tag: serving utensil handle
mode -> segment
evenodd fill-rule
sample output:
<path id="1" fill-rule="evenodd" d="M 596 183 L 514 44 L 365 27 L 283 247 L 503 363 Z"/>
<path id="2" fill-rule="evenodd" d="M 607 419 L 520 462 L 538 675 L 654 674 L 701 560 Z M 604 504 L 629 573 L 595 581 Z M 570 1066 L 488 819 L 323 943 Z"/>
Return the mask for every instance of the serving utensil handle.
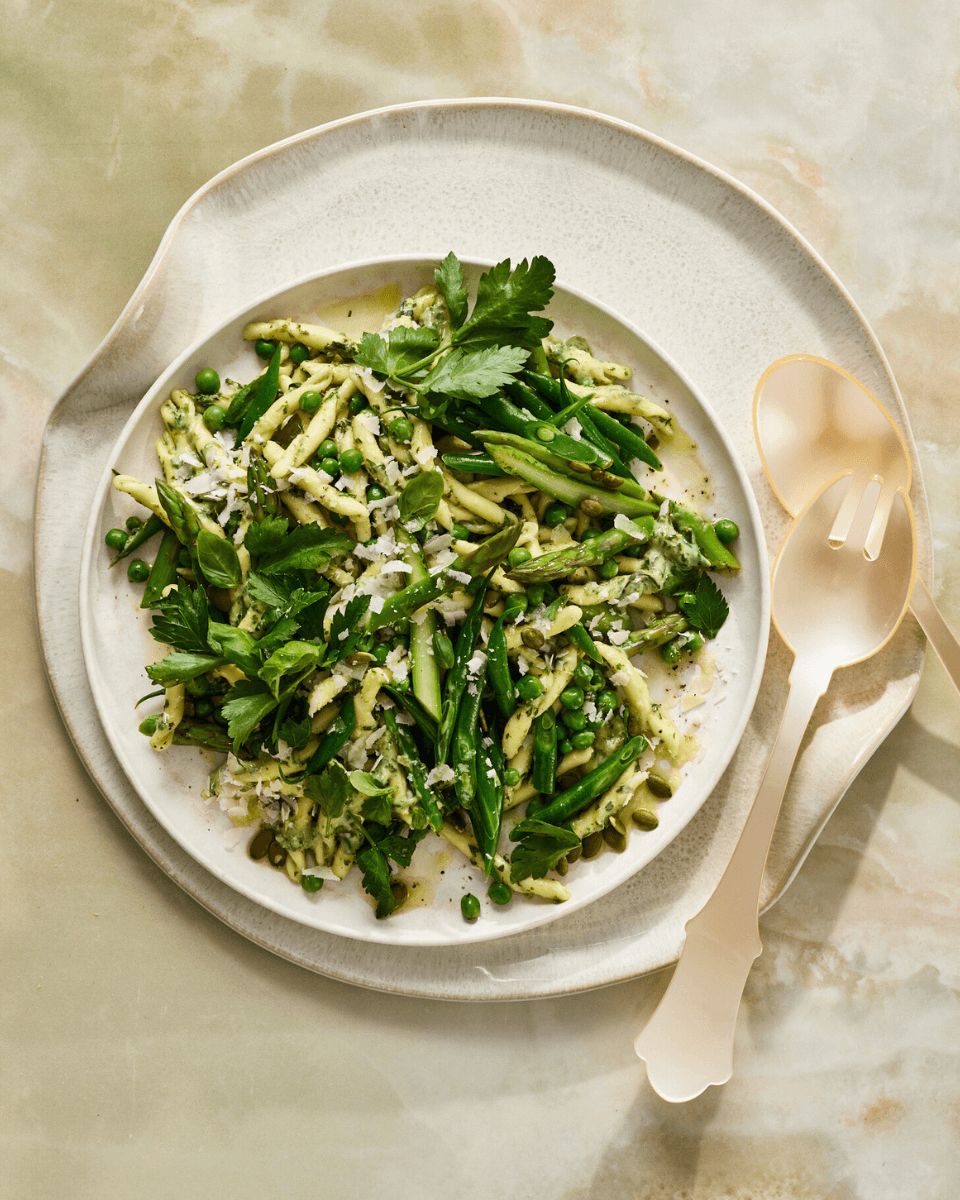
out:
<path id="1" fill-rule="evenodd" d="M 786 786 L 805 731 L 817 701 L 827 688 L 832 672 L 815 664 L 794 662 L 782 723 L 756 798 L 732 856 L 717 887 L 703 909 L 686 924 L 686 938 L 673 977 L 654 1014 L 635 1041 L 636 1054 L 645 1061 L 651 1086 L 665 1100 L 682 1103 L 699 1095 L 711 1084 L 724 1084 L 732 1074 L 733 1036 L 741 997 L 751 966 L 762 950 L 758 926 L 759 895 L 765 864 Z"/>
<path id="2" fill-rule="evenodd" d="M 960 690 L 960 643 L 944 620 L 929 591 L 918 575 L 912 591 L 910 607 L 921 628 L 940 659 L 955 686 Z"/>

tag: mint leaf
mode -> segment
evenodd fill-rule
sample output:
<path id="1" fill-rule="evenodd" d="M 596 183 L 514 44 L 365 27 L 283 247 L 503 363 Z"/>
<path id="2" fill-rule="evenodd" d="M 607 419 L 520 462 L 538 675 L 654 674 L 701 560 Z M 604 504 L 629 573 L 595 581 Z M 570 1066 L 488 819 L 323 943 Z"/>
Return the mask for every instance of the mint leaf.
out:
<path id="1" fill-rule="evenodd" d="M 572 831 L 534 819 L 524 819 L 525 833 L 512 852 L 510 877 L 512 882 L 518 882 L 529 877 L 542 878 L 551 870 L 564 855 L 580 843 L 580 839 Z"/>
<path id="2" fill-rule="evenodd" d="M 384 794 L 392 794 L 394 789 L 383 784 L 371 773 L 355 770 L 350 773 L 349 778 L 352 787 L 363 795 L 369 797 L 375 797 Z"/>
<path id="3" fill-rule="evenodd" d="M 375 846 L 369 846 L 357 854 L 356 861 L 362 872 L 362 887 L 376 900 L 376 917 L 384 918 L 394 911 L 396 904 L 390 885 L 390 874 L 386 857 Z"/>
<path id="4" fill-rule="evenodd" d="M 278 341 L 266 370 L 258 379 L 248 398 L 237 432 L 237 445 L 245 440 L 260 417 L 267 411 L 277 398 L 279 387 L 279 378 L 281 351 L 281 345 Z M 233 403 L 228 411 L 228 419 L 233 408 Z"/>
<path id="5" fill-rule="evenodd" d="M 181 580 L 168 594 L 155 602 L 155 607 L 161 615 L 154 617 L 150 632 L 155 639 L 178 650 L 202 654 L 207 651 L 208 604 L 206 594 L 202 587 L 192 588 Z"/>
<path id="6" fill-rule="evenodd" d="M 365 798 L 362 803 L 361 810 L 361 815 L 364 821 L 373 821 L 383 825 L 389 825 L 392 816 L 391 801 L 392 788 L 390 793 L 379 793 Z"/>
<path id="7" fill-rule="evenodd" d="M 203 575 L 212 586 L 223 588 L 233 588 L 241 581 L 242 573 L 237 552 L 232 542 L 205 529 L 200 529 L 196 541 L 198 561 Z"/>
<path id="8" fill-rule="evenodd" d="M 511 273 L 509 260 L 505 260 L 481 275 L 478 285 L 477 300 L 470 318 L 452 334 L 451 341 L 456 346 L 474 348 L 490 344 L 520 346 L 528 350 L 534 350 L 552 329 L 552 320 L 530 315 L 545 308 L 553 296 L 552 285 L 555 279 L 554 265 L 543 256 L 535 256 L 529 264 L 524 258 Z"/>
<path id="9" fill-rule="evenodd" d="M 468 301 L 462 266 L 455 254 L 451 251 L 434 273 L 435 282 L 447 306 L 451 329 L 459 328 L 463 324 L 466 317 Z"/>
<path id="10" fill-rule="evenodd" d="M 277 702 L 267 687 L 259 681 L 240 680 L 230 690 L 220 712 L 228 721 L 228 734 L 233 741 L 235 752 L 248 738 L 263 718 L 277 706 Z"/>
<path id="11" fill-rule="evenodd" d="M 439 359 L 417 388 L 441 393 L 455 399 L 481 399 L 495 394 L 522 368 L 528 357 L 528 351 L 512 345 L 505 345 L 473 350 L 455 349 Z"/>
<path id="12" fill-rule="evenodd" d="M 224 665 L 227 660 L 221 657 L 181 652 L 174 652 L 158 662 L 147 666 L 146 671 L 151 681 L 166 687 L 186 682 L 206 673 L 216 667 Z"/>
<path id="13" fill-rule="evenodd" d="M 416 476 L 406 484 L 398 500 L 399 517 L 402 523 L 415 522 L 417 529 L 422 529 L 436 514 L 443 492 L 443 479 L 440 471 L 427 471 Z"/>
<path id="14" fill-rule="evenodd" d="M 396 862 L 402 867 L 409 867 L 416 847 L 428 831 L 424 829 L 417 831 L 410 830 L 407 836 L 395 835 L 389 835 L 376 843 L 378 851 Z"/>
<path id="15" fill-rule="evenodd" d="M 247 529 L 243 539 L 245 547 L 254 559 L 270 554 L 278 550 L 282 544 L 287 532 L 288 523 L 286 518 L 277 516 L 252 523 Z"/>
<path id="16" fill-rule="evenodd" d="M 708 574 L 702 573 L 695 589 L 692 593 L 681 594 L 678 598 L 678 606 L 692 626 L 700 631 L 707 640 L 715 638 L 730 612 L 728 606 L 722 593 Z"/>

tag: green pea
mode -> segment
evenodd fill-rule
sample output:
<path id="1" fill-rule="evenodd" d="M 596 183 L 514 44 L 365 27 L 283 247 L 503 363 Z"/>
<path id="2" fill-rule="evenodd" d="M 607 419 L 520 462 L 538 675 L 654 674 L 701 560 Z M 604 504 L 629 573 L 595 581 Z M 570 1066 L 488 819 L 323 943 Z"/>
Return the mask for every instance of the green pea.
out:
<path id="1" fill-rule="evenodd" d="M 477 919 L 480 914 L 481 908 L 479 899 L 473 893 L 468 893 L 461 897 L 460 905 L 462 914 L 465 920 L 472 921 Z"/>
<path id="2" fill-rule="evenodd" d="M 200 698 L 194 701 L 194 712 L 197 717 L 203 719 L 212 715 L 213 710 L 213 706 L 210 700 L 205 698 Z"/>
<path id="3" fill-rule="evenodd" d="M 387 427 L 389 435 L 396 441 L 403 443 L 410 441 L 413 433 L 413 428 L 412 424 L 408 418 L 401 416 L 391 421 Z"/>
<path id="4" fill-rule="evenodd" d="M 489 899 L 494 903 L 501 906 L 509 903 L 512 897 L 512 892 L 508 885 L 500 881 L 496 881 L 489 886 L 487 893 Z"/>
<path id="5" fill-rule="evenodd" d="M 358 415 L 367 409 L 368 405 L 367 398 L 361 393 L 356 393 L 350 400 L 348 404 L 348 408 L 351 415 Z"/>
<path id="6" fill-rule="evenodd" d="M 134 515 L 132 515 L 126 519 L 125 526 L 128 531 L 132 533 L 136 532 L 142 527 L 144 523 L 142 519 Z"/>
<path id="7" fill-rule="evenodd" d="M 563 756 L 572 752 L 573 748 L 572 740 L 564 738 L 558 744 L 558 753 Z"/>
<path id="8" fill-rule="evenodd" d="M 673 665 L 678 664 L 682 656 L 683 649 L 682 642 L 678 639 L 673 639 L 660 647 L 660 657 L 666 664 Z"/>
<path id="9" fill-rule="evenodd" d="M 579 687 L 571 686 L 564 689 L 559 696 L 561 706 L 569 710 L 581 710 L 585 701 L 584 691 Z"/>
<path id="10" fill-rule="evenodd" d="M 159 721 L 159 717 L 155 716 L 150 716 L 141 721 L 137 729 L 142 735 L 150 737 L 155 733 L 157 725 Z"/>
<path id="11" fill-rule="evenodd" d="M 561 712 L 561 720 L 568 729 L 574 732 L 581 732 L 586 728 L 587 722 L 586 714 L 581 710 L 568 710 Z"/>
<path id="12" fill-rule="evenodd" d="M 592 681 L 593 675 L 593 670 L 589 663 L 580 659 L 575 668 L 573 674 L 573 682 L 582 689 L 588 690 Z"/>
<path id="13" fill-rule="evenodd" d="M 549 528 L 556 528 L 566 520 L 570 514 L 569 510 L 562 504 L 556 503 L 548 506 L 545 511 L 541 522 Z"/>
<path id="14" fill-rule="evenodd" d="M 320 443 L 316 451 L 316 458 L 320 460 L 331 457 L 337 457 L 338 449 L 336 442 L 331 439 L 327 439 Z"/>
<path id="15" fill-rule="evenodd" d="M 599 709 L 604 710 L 612 710 L 618 707 L 619 703 L 619 698 L 616 692 L 611 689 L 602 689 L 596 699 L 596 704 Z"/>
<path id="16" fill-rule="evenodd" d="M 386 643 L 379 643 L 373 647 L 372 652 L 376 663 L 381 666 L 385 664 L 387 658 L 390 652 L 390 646 Z"/>
<path id="17" fill-rule="evenodd" d="M 295 343 L 290 349 L 289 354 L 289 358 L 295 365 L 299 365 L 311 356 L 308 348 L 301 343 Z"/>
<path id="18" fill-rule="evenodd" d="M 386 498 L 386 493 L 384 489 L 378 485 L 375 484 L 370 486 L 366 489 L 365 496 L 368 503 L 382 500 Z"/>
<path id="19" fill-rule="evenodd" d="M 525 675 L 517 684 L 516 690 L 520 700 L 527 702 L 537 699 L 544 693 L 544 685 L 538 677 L 533 675 Z"/>
<path id="20" fill-rule="evenodd" d="M 518 567 L 532 559 L 532 552 L 526 547 L 515 547 L 509 551 L 507 558 L 508 565 L 512 568 Z"/>
<path id="21" fill-rule="evenodd" d="M 301 877 L 301 886 L 303 890 L 309 893 L 315 893 L 320 891 L 323 887 L 324 879 L 318 876 L 303 874 Z"/>
<path id="22" fill-rule="evenodd" d="M 504 615 L 509 619 L 515 619 L 527 611 L 528 603 L 527 597 L 522 593 L 509 593 L 504 604 Z"/>
<path id="23" fill-rule="evenodd" d="M 115 528 L 108 531 L 104 539 L 106 546 L 113 550 L 119 551 L 125 546 L 128 535 L 124 529 Z"/>
<path id="24" fill-rule="evenodd" d="M 274 342 L 262 339 L 255 342 L 255 351 L 258 357 L 262 359 L 268 360 L 272 357 L 275 347 Z"/>
<path id="25" fill-rule="evenodd" d="M 127 566 L 127 576 L 130 581 L 136 583 L 145 583 L 150 575 L 150 568 L 147 563 L 139 559 L 135 559 Z"/>
<path id="26" fill-rule="evenodd" d="M 441 669 L 448 670 L 454 666 L 455 656 L 453 645 L 450 639 L 445 633 L 438 631 L 433 636 L 432 641 L 434 656 L 438 665 Z"/>
<path id="27" fill-rule="evenodd" d="M 351 448 L 344 451 L 340 456 L 340 467 L 343 473 L 348 474 L 354 474 L 362 468 L 364 461 L 361 451 L 355 448 Z"/>
<path id="28" fill-rule="evenodd" d="M 450 532 L 454 539 L 459 540 L 466 540 L 469 536 L 469 531 L 467 527 L 461 523 L 454 523 L 451 528 Z"/>
<path id="29" fill-rule="evenodd" d="M 319 468 L 328 475 L 335 477 L 340 473 L 340 463 L 337 458 L 332 457 L 325 457 L 320 461 Z"/>
<path id="30" fill-rule="evenodd" d="M 226 421 L 226 411 L 220 404 L 211 404 L 205 410 L 202 416 L 202 420 L 205 427 L 212 432 L 218 432 L 224 428 Z"/>
<path id="31" fill-rule="evenodd" d="M 588 527 L 582 534 L 580 540 L 581 544 L 594 540 L 602 536 L 603 531 L 594 527 Z"/>
<path id="32" fill-rule="evenodd" d="M 595 732 L 585 730 L 575 733 L 570 740 L 574 748 L 578 750 L 586 749 L 592 746 L 595 740 Z"/>
<path id="33" fill-rule="evenodd" d="M 527 598 L 530 606 L 535 608 L 544 603 L 544 598 L 546 593 L 543 585 L 535 584 L 528 588 L 526 592 Z"/>
<path id="34" fill-rule="evenodd" d="M 309 415 L 317 412 L 322 403 L 323 398 L 321 394 L 314 390 L 309 390 L 299 395 L 299 407 L 302 412 Z"/>
<path id="35" fill-rule="evenodd" d="M 736 523 L 729 519 L 720 519 L 714 525 L 714 529 L 717 536 L 720 541 L 725 544 L 731 543 L 739 538 L 739 529 Z"/>
<path id="36" fill-rule="evenodd" d="M 692 654 L 697 652 L 705 645 L 705 640 L 702 634 L 698 630 L 685 635 L 685 641 L 686 649 Z"/>
<path id="37" fill-rule="evenodd" d="M 511 787 L 515 787 L 520 783 L 521 777 L 520 772 L 514 768 L 505 768 L 503 779 L 505 786 Z"/>
<path id="38" fill-rule="evenodd" d="M 619 566 L 615 560 L 611 558 L 601 563 L 597 569 L 597 572 L 601 579 L 608 580 L 617 576 L 619 572 Z"/>
<path id="39" fill-rule="evenodd" d="M 198 391 L 205 395 L 213 395 L 220 391 L 220 379 L 218 373 L 209 367 L 198 372 L 195 378 L 195 384 Z"/>

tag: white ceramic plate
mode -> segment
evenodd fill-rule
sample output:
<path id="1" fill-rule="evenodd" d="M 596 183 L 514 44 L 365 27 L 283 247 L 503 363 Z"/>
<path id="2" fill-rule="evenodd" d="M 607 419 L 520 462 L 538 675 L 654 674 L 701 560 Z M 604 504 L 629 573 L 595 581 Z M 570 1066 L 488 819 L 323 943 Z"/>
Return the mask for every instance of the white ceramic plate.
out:
<path id="1" fill-rule="evenodd" d="M 634 833 L 624 854 L 609 852 L 575 866 L 566 880 L 573 897 L 561 906 L 519 897 L 503 908 L 485 901 L 481 920 L 467 925 L 459 913 L 459 899 L 467 891 L 486 896 L 481 875 L 432 834 L 418 848 L 410 874 L 424 880 L 431 903 L 404 908 L 389 919 L 377 921 L 353 871 L 346 881 L 327 883 L 321 893 L 309 896 L 280 873 L 244 853 L 249 831 L 239 837 L 217 805 L 203 803 L 199 796 L 214 758 L 181 746 L 157 755 L 137 729 L 136 700 L 151 688 L 143 666 L 163 653 L 149 634 L 149 615 L 137 609 L 140 589 L 128 583 L 123 566 L 111 569 L 103 535 L 142 509 L 111 486 L 113 469 L 150 481 L 159 471 L 154 445 L 162 428 L 158 409 L 173 387 L 191 388 L 198 369 L 213 365 L 223 377 L 246 380 L 259 370 L 251 345 L 241 339 L 246 322 L 284 316 L 310 322 L 335 306 L 354 313 L 346 331 L 359 338 L 368 296 L 394 283 L 407 296 L 431 279 L 437 260 L 397 259 L 338 267 L 257 301 L 185 351 L 145 395 L 118 440 L 100 484 L 85 539 L 80 592 L 81 634 L 90 683 L 107 738 L 137 792 L 169 834 L 203 866 L 243 895 L 292 920 L 342 936 L 397 945 L 456 945 L 528 930 L 571 913 L 606 894 L 648 863 L 682 830 L 710 794 L 736 749 L 753 704 L 762 673 L 769 625 L 768 572 L 762 527 L 753 495 L 728 440 L 711 409 L 655 345 L 611 311 L 568 288 L 558 287 L 548 312 L 559 335 L 584 334 L 599 357 L 633 366 L 632 387 L 670 409 L 696 444 L 713 487 L 712 515 L 733 517 L 742 531 L 736 547 L 743 571 L 721 580 L 732 613 L 711 649 L 718 662 L 714 682 L 703 704 L 676 718 L 701 741 L 701 753 L 684 771 L 684 782 L 670 802 L 660 807 L 661 825 L 654 831 Z M 684 475 L 693 489 L 702 485 L 701 471 L 688 453 L 672 455 L 677 486 Z M 468 284 L 481 269 L 467 269 Z"/>

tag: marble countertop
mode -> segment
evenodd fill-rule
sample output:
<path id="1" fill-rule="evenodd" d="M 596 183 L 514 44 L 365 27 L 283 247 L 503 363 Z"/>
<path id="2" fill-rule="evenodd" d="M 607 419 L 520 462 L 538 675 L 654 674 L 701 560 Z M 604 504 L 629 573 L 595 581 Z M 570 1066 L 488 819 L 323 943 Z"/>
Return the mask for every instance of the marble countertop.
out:
<path id="1" fill-rule="evenodd" d="M 575 104 L 632 122 L 729 172 L 777 208 L 819 251 L 850 291 L 884 346 L 908 409 L 929 502 L 936 560 L 935 594 L 948 623 L 960 629 L 960 208 L 960 59 L 953 8 L 938 1 L 913 14 L 891 0 L 824 6 L 746 3 L 453 0 L 210 3 L 164 0 L 148 7 L 82 0 L 68 7 L 23 4 L 6 13 L 2 113 L 4 237 L 0 243 L 0 431 L 14 451 L 0 471 L 4 711 L 6 864 L 0 875 L 2 1196 L 20 1199 L 292 1195 L 523 1200 L 534 1195 L 613 1200 L 949 1200 L 960 1191 L 960 698 L 930 652 L 915 702 L 850 788 L 785 897 L 760 921 L 765 949 L 748 982 L 737 1030 L 734 1079 L 684 1106 L 669 1106 L 651 1091 L 631 1041 L 667 983 L 664 975 L 572 997 L 511 1004 L 457 1005 L 372 993 L 316 976 L 249 943 L 196 905 L 144 855 L 91 783 L 61 723 L 46 682 L 34 627 L 31 573 L 32 498 L 43 425 L 56 399 L 96 349 L 145 271 L 171 218 L 198 186 L 240 157 L 301 130 L 382 105 L 442 97 L 511 96 Z"/>

